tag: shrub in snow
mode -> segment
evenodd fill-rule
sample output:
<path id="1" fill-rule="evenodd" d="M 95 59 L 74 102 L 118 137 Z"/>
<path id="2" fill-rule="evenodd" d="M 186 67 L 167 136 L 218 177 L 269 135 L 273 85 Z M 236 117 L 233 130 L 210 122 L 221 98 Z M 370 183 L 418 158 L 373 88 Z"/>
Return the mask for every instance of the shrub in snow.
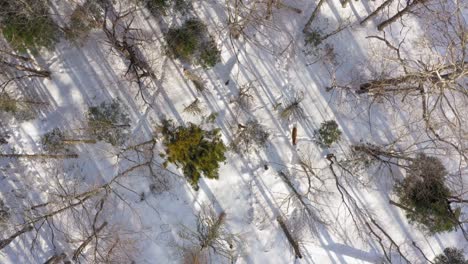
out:
<path id="1" fill-rule="evenodd" d="M 247 153 L 253 149 L 265 147 L 269 137 L 269 134 L 262 125 L 257 122 L 259 121 L 254 120 L 250 120 L 244 125 L 239 125 L 237 133 L 234 136 L 234 138 L 230 145 L 231 149 L 240 154 Z"/>
<path id="2" fill-rule="evenodd" d="M 459 209 L 453 210 L 450 204 L 449 198 L 453 196 L 450 190 L 445 184 L 444 179 L 447 174 L 446 169 L 438 158 L 427 156 L 421 153 L 412 161 L 407 170 L 407 174 L 405 178 L 401 183 L 397 184 L 395 188 L 399 201 L 397 205 L 406 210 L 406 216 L 410 222 L 418 224 L 431 233 L 450 231 L 454 230 L 458 225 Z"/>
<path id="3" fill-rule="evenodd" d="M 0 223 L 5 223 L 8 219 L 10 215 L 9 213 L 9 209 L 5 206 L 4 202 L 0 199 Z"/>
<path id="4" fill-rule="evenodd" d="M 13 99 L 6 93 L 0 93 L 0 110 L 2 111 L 14 113 L 18 111 L 18 108 L 17 101 Z"/>
<path id="5" fill-rule="evenodd" d="M 237 235 L 231 233 L 227 227 L 226 229 L 226 213 L 222 211 L 219 215 L 210 207 L 202 205 L 202 209 L 197 218 L 196 229 L 192 229 L 183 225 L 178 234 L 180 239 L 177 241 L 180 241 L 176 248 L 178 254 L 182 256 L 183 263 L 197 264 L 208 263 L 236 263 L 237 257 L 239 250 L 238 246 L 240 241 Z"/>
<path id="6" fill-rule="evenodd" d="M 218 178 L 219 163 L 226 160 L 224 155 L 226 148 L 220 136 L 220 130 L 216 129 L 207 131 L 194 124 L 189 124 L 187 127 L 181 126 L 176 127 L 170 120 L 165 120 L 161 130 L 164 138 L 163 140 L 167 157 L 167 162 L 173 163 L 177 166 L 182 168 L 183 173 L 195 190 L 198 190 L 198 183 L 199 179 L 202 175 L 207 178 L 214 179 Z"/>
<path id="7" fill-rule="evenodd" d="M 201 64 L 203 67 L 208 68 L 214 67 L 220 60 L 220 52 L 218 49 L 214 40 L 211 40 L 202 47 L 200 56 Z"/>
<path id="8" fill-rule="evenodd" d="M 0 4 L 2 11 L 0 23 L 0 27 L 6 40 L 7 40 L 14 49 L 24 52 L 29 49 L 35 51 L 41 47 L 51 48 L 55 44 L 58 39 L 58 28 L 57 26 L 48 14 L 48 7 L 41 1 L 27 0 L 23 1 L 3 0 Z"/>
<path id="9" fill-rule="evenodd" d="M 301 105 L 301 103 L 304 97 L 302 92 L 298 93 L 296 93 L 293 98 L 288 98 L 282 103 L 283 107 L 280 110 L 280 117 L 283 119 L 288 120 L 292 118 L 297 120 L 301 120 L 305 118 L 305 116 L 304 111 Z"/>
<path id="10" fill-rule="evenodd" d="M 306 32 L 304 37 L 305 39 L 305 44 L 312 47 L 318 47 L 322 42 L 322 33 L 318 30 L 312 30 L 314 31 Z"/>
<path id="11" fill-rule="evenodd" d="M 158 17 L 160 15 L 166 15 L 168 9 L 172 6 L 174 7 L 174 10 L 179 11 L 185 11 L 190 6 L 188 1 L 184 0 L 142 0 L 142 1 L 148 9 L 153 15 Z"/>
<path id="12" fill-rule="evenodd" d="M 166 11 L 164 10 L 169 7 L 170 3 L 170 0 L 146 0 L 146 5 L 148 9 L 152 12 L 162 11 Z"/>
<path id="13" fill-rule="evenodd" d="M 52 131 L 47 133 L 42 136 L 41 141 L 42 144 L 45 150 L 50 151 L 57 151 L 63 149 L 64 149 L 64 134 L 58 128 L 54 128 Z"/>
<path id="14" fill-rule="evenodd" d="M 342 132 L 340 130 L 336 121 L 332 120 L 329 120 L 322 123 L 319 129 L 315 131 L 316 136 L 317 138 L 317 142 L 321 145 L 325 147 L 329 147 L 334 143 L 340 140 Z"/>
<path id="15" fill-rule="evenodd" d="M 443 254 L 437 255 L 433 262 L 435 264 L 468 264 L 468 260 L 465 260 L 464 253 L 462 250 L 455 248 L 449 247 L 444 249 Z"/>
<path id="16" fill-rule="evenodd" d="M 128 137 L 130 125 L 130 119 L 126 110 L 121 104 L 119 100 L 114 100 L 110 102 L 104 102 L 97 106 L 88 108 L 88 126 L 89 132 L 99 140 L 105 141 L 115 146 L 123 144 Z"/>
<path id="17" fill-rule="evenodd" d="M 185 107 L 183 111 L 189 113 L 193 115 L 198 115 L 202 114 L 202 109 L 200 105 L 200 102 L 198 98 L 196 98 L 193 102 L 186 107 Z"/>
<path id="18" fill-rule="evenodd" d="M 103 20 L 102 14 L 103 10 L 99 6 L 94 0 L 88 0 L 82 5 L 78 5 L 75 9 L 71 15 L 70 19 L 69 26 L 64 29 L 66 38 L 72 40 L 81 40 L 86 38 L 92 29 L 100 26 L 99 22 Z"/>
<path id="19" fill-rule="evenodd" d="M 210 36 L 204 23 L 197 19 L 189 19 L 180 27 L 174 27 L 170 28 L 166 35 L 166 40 L 169 53 L 173 56 L 186 62 L 199 64 L 206 68 L 213 67 L 220 59 L 220 53 L 212 37 Z"/>

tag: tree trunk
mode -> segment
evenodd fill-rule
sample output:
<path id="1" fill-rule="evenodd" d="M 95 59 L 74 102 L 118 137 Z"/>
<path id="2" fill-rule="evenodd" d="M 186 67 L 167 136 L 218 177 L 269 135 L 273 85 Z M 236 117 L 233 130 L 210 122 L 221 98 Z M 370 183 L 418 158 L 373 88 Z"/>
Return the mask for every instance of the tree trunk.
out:
<path id="1" fill-rule="evenodd" d="M 376 15 L 381 11 L 387 6 L 394 1 L 392 0 L 387 0 L 383 3 L 376 9 L 360 22 L 360 25 L 362 25 L 364 24 L 370 19 Z"/>
<path id="2" fill-rule="evenodd" d="M 95 144 L 97 141 L 94 139 L 65 139 L 61 141 L 65 144 L 78 144 L 82 143 L 87 144 Z"/>
<path id="3" fill-rule="evenodd" d="M 0 104 L 3 103 L 13 102 L 16 103 L 20 103 L 32 105 L 49 105 L 49 103 L 45 102 L 30 100 L 25 100 L 7 99 L 0 99 Z"/>
<path id="4" fill-rule="evenodd" d="M 76 158 L 80 157 L 76 154 L 72 153 L 73 154 L 0 154 L 0 158 L 22 158 L 33 159 L 38 158 L 57 159 L 61 159 Z"/>
<path id="5" fill-rule="evenodd" d="M 23 227 L 24 228 L 20 230 L 15 233 L 11 236 L 6 239 L 2 240 L 0 240 L 0 250 L 1 250 L 11 243 L 14 239 L 18 237 L 24 233 L 31 231 L 33 228 L 32 224 L 27 226 Z"/>
<path id="6" fill-rule="evenodd" d="M 286 225 L 280 216 L 278 216 L 277 219 L 278 222 L 288 241 L 293 248 L 295 253 L 295 257 L 298 258 L 302 259 L 302 255 L 300 251 L 298 243 L 295 240 L 292 235 L 289 231 Z"/>
<path id="7" fill-rule="evenodd" d="M 277 8 L 284 8 L 292 11 L 298 14 L 301 14 L 302 12 L 302 10 L 298 8 L 285 4 L 280 1 L 278 1 L 277 6 Z"/>
<path id="8" fill-rule="evenodd" d="M 24 66 L 20 64 L 16 64 L 4 61 L 0 61 L 0 63 L 13 68 L 19 71 L 28 72 L 32 73 L 38 76 L 46 78 L 50 78 L 51 74 L 51 72 L 46 70 L 42 70 L 36 69 L 26 66 Z"/>
<path id="9" fill-rule="evenodd" d="M 372 80 L 368 82 L 364 83 L 359 86 L 359 90 L 355 93 L 361 94 L 368 93 L 374 90 L 382 90 L 388 87 L 393 86 L 397 86 L 400 84 L 406 83 L 412 81 L 419 81 L 422 79 L 420 76 L 412 75 L 407 75 L 393 78 Z M 395 88 L 393 89 L 387 89 L 385 90 L 392 91 L 408 90 L 410 88 Z M 418 91 L 419 88 L 414 89 Z"/>
<path id="10" fill-rule="evenodd" d="M 97 235 L 100 231 L 106 227 L 108 223 L 106 222 L 103 223 L 103 224 L 94 230 L 93 234 L 92 234 L 84 241 L 81 244 L 75 251 L 72 258 L 75 262 L 77 260 L 79 256 L 87 246 L 93 239 L 95 237 L 97 237 Z"/>
<path id="11" fill-rule="evenodd" d="M 412 209 L 401 204 L 394 201 L 390 199 L 389 198 L 389 203 L 398 207 L 401 209 L 402 209 L 409 212 L 415 213 L 416 212 Z"/>
<path id="12" fill-rule="evenodd" d="M 320 0 L 316 7 L 312 13 L 310 17 L 304 27 L 303 32 L 303 33 L 307 33 L 309 28 L 316 16 L 321 6 L 322 6 L 325 1 L 326 0 Z"/>
<path id="13" fill-rule="evenodd" d="M 43 263 L 46 264 L 56 264 L 65 263 L 63 262 L 67 256 L 65 253 L 61 253 L 63 254 L 55 255 L 50 258 L 45 262 Z"/>
<path id="14" fill-rule="evenodd" d="M 294 126 L 292 132 L 292 144 L 295 146 L 297 143 L 297 128 L 298 127 Z"/>
<path id="15" fill-rule="evenodd" d="M 380 23 L 377 27 L 378 30 L 381 31 L 385 28 L 410 11 L 412 7 L 420 3 L 425 2 L 425 0 L 414 0 L 413 2 L 409 4 L 404 8 L 393 16 L 386 20 Z"/>

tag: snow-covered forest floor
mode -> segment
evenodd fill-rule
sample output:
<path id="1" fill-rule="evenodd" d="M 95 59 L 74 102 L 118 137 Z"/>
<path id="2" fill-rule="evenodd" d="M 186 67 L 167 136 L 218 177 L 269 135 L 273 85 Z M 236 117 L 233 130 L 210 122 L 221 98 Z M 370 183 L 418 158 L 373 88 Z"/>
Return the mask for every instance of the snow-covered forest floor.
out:
<path id="1" fill-rule="evenodd" d="M 467 170 L 468 126 L 467 3 L 460 0 L 313 1 L 303 0 L 177 0 L 173 1 L 91 0 L 25 0 L 31 10 L 44 3 L 58 33 L 52 44 L 23 49 L 15 47 L 7 30 L 7 19 L 1 18 L 0 66 L 0 263 L 157 263 L 447 263 L 434 258 L 448 248 L 456 248 L 463 253 L 468 249 L 468 183 Z M 220 130 L 221 139 L 226 147 L 214 178 L 203 171 L 197 185 L 193 183 L 182 166 L 169 157 L 165 120 L 172 120 L 174 127 L 195 125 L 207 131 Z M 213 66 L 201 63 L 199 58 L 181 58 L 170 53 L 175 44 L 167 40 L 171 30 L 194 20 L 205 23 L 203 48 L 215 46 L 220 52 Z M 99 113 L 103 119 L 90 121 L 91 112 L 104 103 L 112 106 Z M 6 17 L 4 12 L 13 0 L 0 0 L 0 15 Z M 320 131 L 327 124 L 338 124 L 324 135 Z M 150 1 L 168 4 L 150 8 Z M 207 157 L 200 162 L 208 167 Z M 326 136 L 333 138 L 328 145 Z M 188 35 L 181 40 L 191 41 Z"/>

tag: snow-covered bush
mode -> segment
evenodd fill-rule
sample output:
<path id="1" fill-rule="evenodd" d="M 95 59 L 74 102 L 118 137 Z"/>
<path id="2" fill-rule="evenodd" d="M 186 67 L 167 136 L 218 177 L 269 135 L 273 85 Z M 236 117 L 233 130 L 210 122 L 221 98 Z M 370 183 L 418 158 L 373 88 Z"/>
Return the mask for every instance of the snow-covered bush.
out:
<path id="1" fill-rule="evenodd" d="M 78 5 L 75 9 L 71 15 L 69 25 L 64 29 L 66 38 L 73 41 L 85 39 L 93 28 L 99 27 L 99 22 L 103 19 L 101 14 L 102 10 L 96 2 L 92 0 L 88 0 L 82 5 Z"/>
<path id="2" fill-rule="evenodd" d="M 166 35 L 166 40 L 169 54 L 175 57 L 189 63 L 199 64 L 206 68 L 213 67 L 220 59 L 220 53 L 211 35 L 210 36 L 204 23 L 197 19 L 189 19 L 182 26 L 170 28 Z"/>
<path id="3" fill-rule="evenodd" d="M 58 128 L 54 128 L 52 131 L 47 133 L 42 136 L 41 141 L 42 144 L 45 150 L 50 151 L 56 151 L 64 149 L 64 135 L 62 131 Z"/>
<path id="4" fill-rule="evenodd" d="M 319 46 L 322 42 L 322 33 L 318 30 L 313 30 L 309 32 L 306 32 L 304 37 L 305 43 L 308 46 L 310 46 L 314 48 Z"/>
<path id="5" fill-rule="evenodd" d="M 319 129 L 315 131 L 315 132 L 317 139 L 318 144 L 324 147 L 329 147 L 334 143 L 340 140 L 342 132 L 340 130 L 336 121 L 332 120 L 329 120 L 322 123 Z"/>
<path id="6" fill-rule="evenodd" d="M 221 138 L 219 129 L 209 130 L 205 130 L 194 124 L 189 124 L 187 127 L 181 126 L 176 127 L 170 120 L 164 120 L 161 131 L 164 138 L 163 140 L 167 157 L 167 162 L 173 163 L 177 166 L 182 168 L 183 173 L 195 190 L 198 190 L 198 182 L 201 176 L 211 179 L 217 179 L 218 175 L 219 163 L 226 160 L 224 155 L 226 148 Z"/>
<path id="7" fill-rule="evenodd" d="M 119 100 L 114 100 L 110 102 L 104 102 L 97 106 L 88 108 L 88 127 L 90 134 L 94 136 L 99 140 L 105 141 L 115 146 L 123 144 L 127 140 L 130 126 L 130 120 L 126 108 L 122 106 Z"/>
<path id="8" fill-rule="evenodd" d="M 269 137 L 269 134 L 264 127 L 255 120 L 250 120 L 244 125 L 239 125 L 238 129 L 230 145 L 231 149 L 237 153 L 241 154 L 250 152 L 253 149 L 257 149 L 265 147 Z"/>
<path id="9" fill-rule="evenodd" d="M 6 93 L 0 93 L 0 111 L 9 112 L 14 113 L 18 111 L 18 108 L 17 101 L 13 99 Z"/>

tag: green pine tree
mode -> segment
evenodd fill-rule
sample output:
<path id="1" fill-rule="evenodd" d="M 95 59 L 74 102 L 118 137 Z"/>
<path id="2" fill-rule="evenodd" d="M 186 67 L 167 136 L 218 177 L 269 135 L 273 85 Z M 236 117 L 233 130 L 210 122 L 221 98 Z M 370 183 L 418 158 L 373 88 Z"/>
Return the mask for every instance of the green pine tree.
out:
<path id="1" fill-rule="evenodd" d="M 458 225 L 459 209 L 452 210 L 449 199 L 452 195 L 450 189 L 446 186 L 444 181 L 447 171 L 439 159 L 420 153 L 412 162 L 407 170 L 407 174 L 405 178 L 401 183 L 397 184 L 395 189 L 399 199 L 399 203 L 394 203 L 398 206 L 405 209 L 408 220 L 412 223 L 418 224 L 431 233 L 445 232 L 454 230 Z"/>
<path id="2" fill-rule="evenodd" d="M 434 260 L 434 264 L 468 264 L 468 260 L 465 260 L 465 258 L 462 250 L 455 248 L 449 247 L 444 249 L 443 254 L 438 255 Z"/>
<path id="3" fill-rule="evenodd" d="M 119 100 L 114 100 L 110 102 L 104 102 L 97 106 L 88 108 L 88 127 L 90 134 L 94 136 L 99 140 L 105 141 L 115 146 L 123 144 L 128 137 L 130 126 L 130 119 L 125 107 L 121 104 Z"/>
<path id="4" fill-rule="evenodd" d="M 225 161 L 225 155 L 226 147 L 221 138 L 219 129 L 209 130 L 203 130 L 198 126 L 191 123 L 187 126 L 181 126 L 175 127 L 172 122 L 167 120 L 163 122 L 162 133 L 164 137 L 163 142 L 166 148 L 167 162 L 173 163 L 177 166 L 182 168 L 183 173 L 195 190 L 198 190 L 198 182 L 201 176 L 211 179 L 218 179 L 219 163 Z"/>
<path id="5" fill-rule="evenodd" d="M 51 48 L 58 40 L 59 29 L 49 14 L 48 7 L 43 1 L 35 1 L 31 0 L 21 1 L 4 0 L 0 2 L 0 6 L 2 10 L 2 14 L 0 16 L 0 28 L 5 38 L 13 48 L 21 52 L 29 50 L 36 52 L 40 47 Z"/>
<path id="6" fill-rule="evenodd" d="M 342 132 L 340 130 L 336 121 L 332 120 L 327 120 L 329 121 L 322 122 L 320 127 L 319 130 L 316 130 L 317 139 L 318 143 L 324 147 L 329 147 L 334 143 L 340 140 Z"/>

